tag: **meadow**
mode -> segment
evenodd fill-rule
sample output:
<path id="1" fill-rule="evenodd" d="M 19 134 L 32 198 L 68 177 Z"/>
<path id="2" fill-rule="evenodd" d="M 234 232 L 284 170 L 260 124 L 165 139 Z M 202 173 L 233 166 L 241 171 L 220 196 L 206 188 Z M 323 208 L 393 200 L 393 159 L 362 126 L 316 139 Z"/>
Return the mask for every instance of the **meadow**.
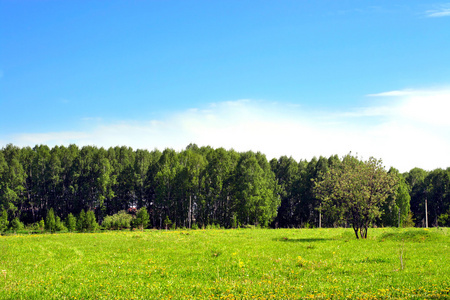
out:
<path id="1" fill-rule="evenodd" d="M 446 228 L 417 229 L 378 228 L 369 230 L 369 239 L 357 241 L 351 229 L 239 229 L 177 230 L 115 231 L 87 233 L 33 234 L 0 236 L 0 299 L 312 299 L 446 299 L 450 298 L 450 231 Z"/>

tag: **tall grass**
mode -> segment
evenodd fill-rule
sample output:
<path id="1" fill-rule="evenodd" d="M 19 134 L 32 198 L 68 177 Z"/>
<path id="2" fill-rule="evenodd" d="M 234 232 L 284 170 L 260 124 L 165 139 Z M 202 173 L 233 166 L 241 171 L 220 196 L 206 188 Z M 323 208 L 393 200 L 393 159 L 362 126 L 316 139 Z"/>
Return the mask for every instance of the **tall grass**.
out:
<path id="1" fill-rule="evenodd" d="M 333 299 L 351 298 L 356 299 L 425 298 L 446 299 L 450 297 L 450 237 L 447 229 L 379 229 L 369 230 L 369 240 L 355 240 L 352 229 L 266 229 L 165 231 L 120 231 L 99 233 L 71 234 L 14 235 L 0 237 L 0 299 L 222 299 L 297 299 L 310 298 Z M 399 255 L 402 250 L 402 262 Z"/>

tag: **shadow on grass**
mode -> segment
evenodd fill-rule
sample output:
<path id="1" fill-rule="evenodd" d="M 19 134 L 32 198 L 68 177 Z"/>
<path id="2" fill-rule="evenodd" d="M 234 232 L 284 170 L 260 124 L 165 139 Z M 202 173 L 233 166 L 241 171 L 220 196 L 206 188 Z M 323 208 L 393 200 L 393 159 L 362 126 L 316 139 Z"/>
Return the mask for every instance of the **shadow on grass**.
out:
<path id="1" fill-rule="evenodd" d="M 273 239 L 274 241 L 287 242 L 301 243 L 304 242 L 308 243 L 315 242 L 323 242 L 328 241 L 333 239 L 327 238 L 292 238 L 282 237 L 280 238 L 275 238 Z"/>

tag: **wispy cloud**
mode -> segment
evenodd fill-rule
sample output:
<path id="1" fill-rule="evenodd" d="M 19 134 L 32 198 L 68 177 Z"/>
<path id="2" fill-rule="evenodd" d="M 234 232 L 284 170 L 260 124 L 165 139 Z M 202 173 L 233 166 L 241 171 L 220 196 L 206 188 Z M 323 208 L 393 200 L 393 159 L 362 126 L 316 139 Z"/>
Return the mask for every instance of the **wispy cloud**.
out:
<path id="1" fill-rule="evenodd" d="M 214 147 L 233 148 L 238 151 L 254 150 L 264 152 L 269 159 L 287 155 L 299 160 L 321 155 L 328 156 L 333 154 L 344 155 L 351 151 L 365 158 L 372 156 L 383 159 L 387 167 L 393 166 L 403 171 L 416 167 L 431 169 L 450 166 L 450 122 L 447 115 L 450 110 L 450 90 L 403 90 L 386 92 L 370 95 L 377 104 L 348 111 L 313 111 L 287 104 L 250 100 L 243 100 L 213 103 L 205 107 L 178 112 L 164 118 L 144 122 L 124 121 L 109 123 L 99 120 L 83 121 L 92 123 L 91 129 L 85 131 L 59 132 L 35 134 L 24 133 L 13 136 L 7 139 L 20 146 L 39 144 L 55 145 L 75 143 L 79 145 L 94 145 L 106 147 L 120 145 L 126 145 L 135 148 L 158 149 L 162 150 L 168 147 L 180 150 L 191 142 Z"/>
<path id="2" fill-rule="evenodd" d="M 419 91 L 409 90 L 398 90 L 394 91 L 391 91 L 373 94 L 369 94 L 366 96 L 373 97 L 392 97 L 407 96 L 412 95 L 417 93 Z"/>
<path id="3" fill-rule="evenodd" d="M 450 16 L 450 3 L 446 4 L 444 4 L 439 6 L 438 8 L 431 10 L 429 10 L 425 12 L 425 16 L 430 17 L 434 17 L 432 18 L 439 17 L 443 17 Z"/>
<path id="4" fill-rule="evenodd" d="M 448 112 L 450 108 L 450 89 L 432 89 L 428 90 L 404 90 L 392 91 L 376 94 L 368 95 L 374 97 L 394 97 L 394 101 L 390 103 L 385 113 L 390 114 L 391 118 L 401 118 L 402 122 L 408 121 L 427 126 L 431 125 L 438 126 L 450 126 L 450 118 L 448 118 Z"/>
<path id="5" fill-rule="evenodd" d="M 31 146 L 35 145 L 44 144 L 51 146 L 58 145 L 62 145 L 77 144 L 81 141 L 92 136 L 92 133 L 88 132 L 76 131 L 54 131 L 56 132 L 36 133 L 24 133 L 13 135 L 11 139 L 13 144 L 20 146 Z"/>

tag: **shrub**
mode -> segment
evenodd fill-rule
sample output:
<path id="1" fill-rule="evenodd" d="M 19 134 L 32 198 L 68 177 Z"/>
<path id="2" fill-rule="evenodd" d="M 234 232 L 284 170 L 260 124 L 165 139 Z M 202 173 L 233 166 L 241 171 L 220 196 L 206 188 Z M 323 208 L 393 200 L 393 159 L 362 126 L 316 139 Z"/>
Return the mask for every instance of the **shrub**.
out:
<path id="1" fill-rule="evenodd" d="M 136 214 L 136 218 L 133 221 L 133 227 L 137 227 L 141 229 L 142 230 L 147 227 L 150 221 L 150 219 L 146 208 L 144 207 L 142 207 L 142 208 L 138 210 Z"/>
<path id="2" fill-rule="evenodd" d="M 89 232 L 91 232 L 96 230 L 98 226 L 94 212 L 91 210 L 89 210 L 86 214 L 85 230 Z"/>
<path id="3" fill-rule="evenodd" d="M 113 230 L 126 229 L 131 227 L 132 217 L 133 219 L 132 215 L 128 214 L 125 210 L 121 210 L 123 211 L 120 211 L 116 214 L 108 216 L 106 216 L 102 223 L 103 228 L 110 230 Z"/>
<path id="4" fill-rule="evenodd" d="M 24 228 L 24 224 L 19 220 L 20 219 L 16 217 L 16 219 L 15 217 L 11 223 L 11 230 L 16 231 L 23 230 Z"/>
<path id="5" fill-rule="evenodd" d="M 171 224 L 172 226 L 172 221 L 170 220 L 168 216 L 166 216 L 166 217 L 163 223 L 164 223 L 164 224 L 166 231 Z"/>
<path id="6" fill-rule="evenodd" d="M 76 229 L 77 220 L 75 216 L 71 213 L 70 212 L 66 219 L 66 225 L 69 232 L 74 232 Z"/>
<path id="7" fill-rule="evenodd" d="M 45 227 L 45 222 L 42 218 L 39 222 L 39 229 L 40 231 L 44 231 Z"/>
<path id="8" fill-rule="evenodd" d="M 233 228 L 237 228 L 238 226 L 237 217 L 235 213 L 234 213 L 232 218 L 231 221 L 231 227 Z"/>
<path id="9" fill-rule="evenodd" d="M 67 228 L 61 220 L 59 216 L 56 217 L 55 225 L 56 231 L 66 231 L 67 229 Z"/>
<path id="10" fill-rule="evenodd" d="M 0 213 L 0 232 L 3 232 L 7 230 L 9 224 L 7 212 L 8 211 L 4 210 Z"/>
<path id="11" fill-rule="evenodd" d="M 219 224 L 217 224 L 211 223 L 213 224 L 208 224 L 206 227 L 206 229 L 219 229 L 221 228 Z"/>
<path id="12" fill-rule="evenodd" d="M 78 218 L 77 223 L 77 230 L 81 232 L 91 232 L 96 230 L 98 226 L 94 212 L 90 210 L 86 212 L 82 209 Z"/>
<path id="13" fill-rule="evenodd" d="M 104 229 L 108 229 L 109 230 L 113 229 L 113 216 L 109 216 L 109 215 L 105 217 L 102 222 L 101 225 Z"/>
<path id="14" fill-rule="evenodd" d="M 412 212 L 410 211 L 408 214 L 407 218 L 406 219 L 403 223 L 403 227 L 414 227 L 415 223 Z"/>
<path id="15" fill-rule="evenodd" d="M 26 230 L 33 232 L 38 232 L 40 230 L 39 226 L 39 222 L 35 222 L 35 223 L 28 224 L 26 227 Z"/>
<path id="16" fill-rule="evenodd" d="M 438 225 L 441 226 L 447 227 L 450 226 L 450 208 L 446 213 L 442 214 L 438 217 Z"/>
<path id="17" fill-rule="evenodd" d="M 56 224 L 55 215 L 52 207 L 47 213 L 45 224 L 45 229 L 48 231 L 52 232 L 52 233 L 56 231 Z"/>

